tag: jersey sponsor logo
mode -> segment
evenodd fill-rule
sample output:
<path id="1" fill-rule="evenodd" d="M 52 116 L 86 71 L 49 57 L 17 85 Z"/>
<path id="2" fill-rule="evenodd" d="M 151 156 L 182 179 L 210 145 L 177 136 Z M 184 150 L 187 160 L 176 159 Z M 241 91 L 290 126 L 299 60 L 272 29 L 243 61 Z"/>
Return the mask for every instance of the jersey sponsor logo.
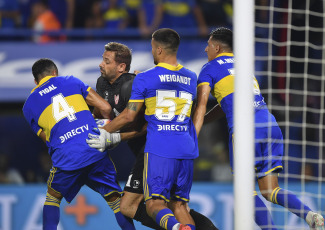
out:
<path id="1" fill-rule="evenodd" d="M 75 129 L 73 129 L 69 131 L 62 136 L 59 137 L 61 141 L 61 143 L 63 143 L 67 140 L 73 137 L 74 136 L 78 135 L 85 132 L 87 130 L 88 132 L 89 128 L 87 123 L 86 125 L 81 126 Z"/>
<path id="2" fill-rule="evenodd" d="M 107 102 L 108 100 L 108 94 L 109 96 L 108 91 L 105 91 L 104 94 L 105 94 L 104 98 Z"/>
<path id="3" fill-rule="evenodd" d="M 184 84 L 189 85 L 190 85 L 191 78 L 183 76 L 177 75 L 171 75 L 166 74 L 162 75 L 159 75 L 160 81 L 163 82 L 175 82 Z"/>
<path id="4" fill-rule="evenodd" d="M 44 89 L 39 91 L 39 94 L 42 96 L 58 88 L 52 84 L 53 85 L 51 85 Z"/>
<path id="5" fill-rule="evenodd" d="M 185 125 L 157 125 L 158 131 L 171 131 L 184 132 L 185 130 L 185 133 L 188 129 L 189 128 Z"/>
<path id="6" fill-rule="evenodd" d="M 119 100 L 119 95 L 114 95 L 114 99 L 116 106 L 118 104 Z"/>

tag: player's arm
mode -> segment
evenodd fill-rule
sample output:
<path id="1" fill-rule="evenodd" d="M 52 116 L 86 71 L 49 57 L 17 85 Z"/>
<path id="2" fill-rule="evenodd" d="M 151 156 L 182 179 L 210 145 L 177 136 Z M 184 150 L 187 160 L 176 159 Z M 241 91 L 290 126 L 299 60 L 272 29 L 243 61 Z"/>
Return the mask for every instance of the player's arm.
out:
<path id="1" fill-rule="evenodd" d="M 209 85 L 205 84 L 201 85 L 199 85 L 197 89 L 197 103 L 193 116 L 193 121 L 196 131 L 198 137 L 199 135 L 199 133 L 202 127 L 204 121 L 204 117 L 206 113 L 206 108 L 209 97 L 210 91 L 211 89 Z"/>
<path id="2" fill-rule="evenodd" d="M 141 130 L 137 130 L 131 131 L 120 133 L 121 137 L 122 142 L 123 141 L 132 139 L 146 134 L 147 132 L 147 123 L 146 123 L 143 125 Z"/>
<path id="3" fill-rule="evenodd" d="M 144 105 L 137 115 L 135 119 L 136 119 L 131 126 L 131 127 L 126 128 L 124 132 L 124 130 L 120 130 L 121 138 L 123 141 L 135 138 L 146 134 L 146 129 L 147 125 L 144 119 Z M 120 95 L 121 99 L 127 103 L 130 99 L 132 90 L 133 80 L 135 79 L 131 79 L 124 83 L 121 88 Z"/>
<path id="4" fill-rule="evenodd" d="M 99 129 L 101 135 L 97 136 L 92 134 L 88 134 L 89 139 L 86 140 L 86 141 L 90 147 L 95 148 L 102 152 L 106 150 L 107 148 L 116 146 L 120 142 L 122 137 L 119 133 L 115 132 L 129 125 L 134 121 L 141 110 L 143 106 L 144 102 L 135 102 L 129 101 L 127 108 L 125 108 L 119 116 L 112 120 L 109 124 L 105 125 L 102 129 Z M 124 134 L 130 136 L 124 136 L 125 140 L 127 138 L 135 137 L 135 133 Z"/>
<path id="5" fill-rule="evenodd" d="M 103 127 L 107 132 L 112 133 L 113 133 L 129 125 L 134 121 L 141 110 L 144 104 L 144 102 L 143 101 L 139 102 L 129 101 L 126 108 L 125 108 L 119 116 L 114 119 L 108 124 Z"/>
<path id="6" fill-rule="evenodd" d="M 101 96 L 92 89 L 90 89 L 88 94 L 86 98 L 86 103 L 91 106 L 94 106 L 95 108 L 93 112 L 94 116 L 97 117 L 108 119 L 112 119 L 112 108 L 108 102 L 104 100 Z"/>
<path id="7" fill-rule="evenodd" d="M 41 131 L 39 135 L 39 137 L 45 144 L 46 142 L 46 135 L 44 131 Z"/>

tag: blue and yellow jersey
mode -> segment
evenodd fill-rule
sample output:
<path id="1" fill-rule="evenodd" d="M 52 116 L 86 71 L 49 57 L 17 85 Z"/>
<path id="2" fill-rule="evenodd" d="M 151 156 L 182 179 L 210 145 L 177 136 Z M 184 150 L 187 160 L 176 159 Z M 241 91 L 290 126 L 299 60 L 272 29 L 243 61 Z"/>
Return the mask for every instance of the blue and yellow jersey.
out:
<path id="1" fill-rule="evenodd" d="M 233 109 L 234 87 L 234 57 L 232 53 L 222 53 L 212 60 L 203 66 L 198 79 L 198 86 L 203 85 L 208 85 L 211 87 L 211 91 L 212 95 L 216 98 L 222 109 L 226 115 L 229 130 L 232 130 L 233 126 Z M 275 119 L 269 112 L 263 97 L 262 97 L 258 83 L 255 77 L 252 77 L 252 84 L 254 84 L 254 93 L 255 97 L 254 100 L 255 114 L 255 124 L 259 123 L 258 127 L 262 127 L 271 124 L 277 125 Z"/>
<path id="2" fill-rule="evenodd" d="M 162 157 L 178 159 L 195 159 L 198 155 L 198 148 L 197 137 L 194 126 L 190 118 L 192 102 L 196 95 L 197 77 L 195 73 L 185 68 L 181 65 L 175 67 L 165 63 L 159 63 L 157 66 L 137 75 L 133 83 L 131 96 L 129 102 L 144 102 L 146 107 L 145 117 L 148 122 L 147 133 L 147 139 L 145 151 Z"/>
<path id="3" fill-rule="evenodd" d="M 89 132 L 95 134 L 92 130 L 97 127 L 92 115 L 85 101 L 90 89 L 90 87 L 78 79 L 72 76 L 60 77 L 49 76 L 42 79 L 36 88 L 34 88 L 31 94 L 26 101 L 23 108 L 23 112 L 26 119 L 32 128 L 32 129 L 38 136 L 43 130 L 46 135 L 46 143 L 49 149 L 53 165 L 63 170 L 73 170 L 81 168 L 91 164 L 103 158 L 106 153 L 102 153 L 95 149 L 89 147 L 86 141 Z"/>

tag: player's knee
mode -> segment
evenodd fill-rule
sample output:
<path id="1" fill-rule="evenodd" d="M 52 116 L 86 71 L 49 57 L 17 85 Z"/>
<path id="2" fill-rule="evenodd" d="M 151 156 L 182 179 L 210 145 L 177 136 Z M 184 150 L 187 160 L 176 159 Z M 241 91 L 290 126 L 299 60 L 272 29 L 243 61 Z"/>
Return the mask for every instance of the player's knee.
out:
<path id="1" fill-rule="evenodd" d="M 172 201 L 168 203 L 168 206 L 173 212 L 182 211 L 186 210 L 187 212 L 187 203 L 183 201 Z"/>
<path id="2" fill-rule="evenodd" d="M 266 200 L 271 201 L 270 196 L 271 196 L 271 192 L 267 190 L 263 190 L 265 191 L 260 191 L 262 196 L 266 199 Z"/>
<path id="3" fill-rule="evenodd" d="M 47 193 L 56 198 L 60 200 L 64 197 L 59 193 L 53 190 L 52 188 L 48 187 Z"/>
<path id="4" fill-rule="evenodd" d="M 133 218 L 134 214 L 133 216 L 131 212 L 130 214 L 130 210 L 132 210 L 132 204 L 131 204 L 126 200 L 122 198 L 120 204 L 120 210 L 123 215 L 128 217 Z"/>

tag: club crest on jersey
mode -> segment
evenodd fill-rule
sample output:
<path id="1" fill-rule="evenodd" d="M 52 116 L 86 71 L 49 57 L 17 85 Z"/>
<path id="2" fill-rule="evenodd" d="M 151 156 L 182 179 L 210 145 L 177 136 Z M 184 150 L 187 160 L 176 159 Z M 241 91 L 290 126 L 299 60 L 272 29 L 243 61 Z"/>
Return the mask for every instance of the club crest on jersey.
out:
<path id="1" fill-rule="evenodd" d="M 115 104 L 118 104 L 119 100 L 119 95 L 114 95 L 114 98 Z"/>
<path id="2" fill-rule="evenodd" d="M 108 91 L 106 91 L 104 92 L 105 96 L 104 98 L 107 102 L 108 100 Z"/>

